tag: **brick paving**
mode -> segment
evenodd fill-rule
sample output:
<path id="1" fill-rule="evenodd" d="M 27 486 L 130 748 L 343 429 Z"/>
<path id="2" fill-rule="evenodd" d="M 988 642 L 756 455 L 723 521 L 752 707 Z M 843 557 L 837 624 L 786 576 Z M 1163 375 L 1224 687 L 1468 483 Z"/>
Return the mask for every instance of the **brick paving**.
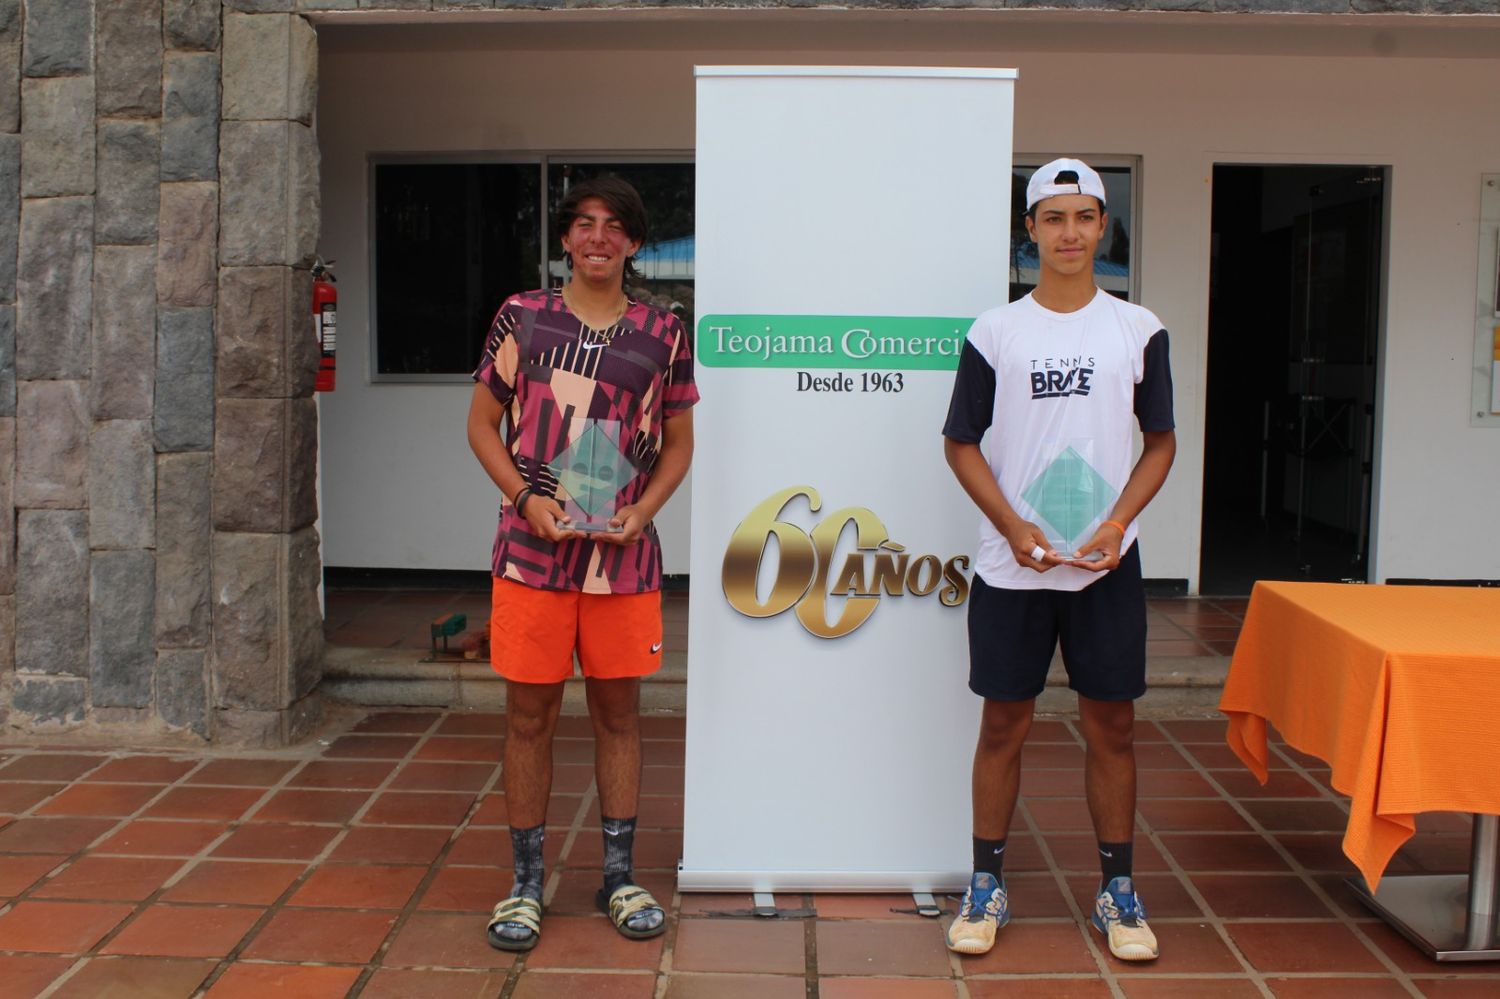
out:
<path id="1" fill-rule="evenodd" d="M 1274 781 L 1261 789 L 1226 751 L 1220 720 L 1145 722 L 1139 725 L 1138 879 L 1164 950 L 1158 963 L 1128 966 L 1109 957 L 1084 921 L 1095 879 L 1077 729 L 1065 718 L 1037 723 L 1008 864 L 1015 918 L 989 956 L 960 959 L 943 949 L 943 928 L 957 901 L 943 898 L 944 917 L 922 919 L 906 895 L 778 895 L 782 918 L 753 918 L 748 895 L 677 894 L 673 873 L 681 842 L 684 720 L 648 716 L 638 867 L 642 882 L 672 907 L 666 936 L 650 942 L 625 941 L 591 907 L 602 852 L 587 719 L 561 719 L 548 844 L 547 915 L 539 948 L 522 957 L 490 950 L 482 933 L 488 909 L 510 885 L 505 803 L 498 781 L 503 717 L 439 711 L 354 712 L 339 729 L 294 750 L 248 755 L 10 745 L 0 755 L 0 996 L 178 996 L 549 997 L 914 999 L 1008 997 L 1473 997 L 1500 995 L 1500 965 L 1441 965 L 1428 961 L 1361 907 L 1341 881 L 1353 871 L 1338 849 L 1346 809 L 1319 762 L 1275 743 Z M 1468 823 L 1462 816 L 1434 815 L 1392 863 L 1392 871 L 1459 870 L 1467 863 Z"/>

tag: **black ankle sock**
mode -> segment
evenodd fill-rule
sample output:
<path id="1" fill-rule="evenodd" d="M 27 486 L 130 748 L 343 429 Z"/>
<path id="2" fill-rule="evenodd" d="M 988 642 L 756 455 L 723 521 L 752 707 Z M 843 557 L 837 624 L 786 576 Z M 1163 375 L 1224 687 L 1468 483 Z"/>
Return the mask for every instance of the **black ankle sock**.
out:
<path id="1" fill-rule="evenodd" d="M 1003 873 L 1004 853 L 1008 838 L 993 840 L 983 839 L 976 836 L 973 840 L 973 868 L 976 873 L 982 872 L 992 874 L 998 881 L 1003 883 Z"/>
<path id="2" fill-rule="evenodd" d="M 1102 875 L 1101 889 L 1116 877 L 1132 877 L 1133 859 L 1133 840 L 1119 843 L 1098 842 Z"/>
<path id="3" fill-rule="evenodd" d="M 634 882 L 633 867 L 633 839 L 636 826 L 636 817 L 624 818 L 601 817 L 603 841 L 603 871 L 605 895 L 611 894 L 620 887 Z"/>
<path id="4" fill-rule="evenodd" d="M 545 823 L 525 829 L 511 828 L 514 872 L 514 885 L 511 893 L 513 897 L 528 897 L 540 902 L 543 896 L 544 870 L 543 856 L 545 833 Z"/>

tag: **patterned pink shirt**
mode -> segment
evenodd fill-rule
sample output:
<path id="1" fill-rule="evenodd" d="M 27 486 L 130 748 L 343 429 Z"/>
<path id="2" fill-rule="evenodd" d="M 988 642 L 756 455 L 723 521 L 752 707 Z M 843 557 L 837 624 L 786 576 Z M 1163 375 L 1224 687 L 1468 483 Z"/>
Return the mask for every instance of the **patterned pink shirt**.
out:
<path id="1" fill-rule="evenodd" d="M 511 296 L 493 321 L 474 380 L 486 386 L 506 409 L 504 431 L 507 449 L 529 487 L 562 503 L 585 502 L 610 510 L 637 502 L 645 489 L 662 445 L 663 421 L 688 410 L 700 398 L 693 379 L 692 338 L 672 313 L 631 299 L 617 324 L 601 331 L 585 326 L 567 307 L 559 291 L 539 290 Z M 648 524 L 637 543 L 625 546 L 579 538 L 555 544 L 537 535 L 511 504 L 503 500 L 492 558 L 493 575 L 537 588 L 623 594 L 660 590 L 662 571 L 660 542 L 654 524 Z M 625 468 L 618 483 L 579 485 L 570 468 L 581 448 L 616 447 Z"/>

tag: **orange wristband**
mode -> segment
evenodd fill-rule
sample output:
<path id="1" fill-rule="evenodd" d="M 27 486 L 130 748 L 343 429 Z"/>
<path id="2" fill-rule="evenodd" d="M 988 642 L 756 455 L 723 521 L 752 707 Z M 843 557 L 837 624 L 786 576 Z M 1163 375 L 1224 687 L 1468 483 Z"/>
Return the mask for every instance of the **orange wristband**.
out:
<path id="1" fill-rule="evenodd" d="M 1126 527 L 1117 521 L 1111 520 L 1103 520 L 1100 526 L 1107 525 L 1116 527 L 1121 533 L 1123 538 L 1126 532 Z"/>

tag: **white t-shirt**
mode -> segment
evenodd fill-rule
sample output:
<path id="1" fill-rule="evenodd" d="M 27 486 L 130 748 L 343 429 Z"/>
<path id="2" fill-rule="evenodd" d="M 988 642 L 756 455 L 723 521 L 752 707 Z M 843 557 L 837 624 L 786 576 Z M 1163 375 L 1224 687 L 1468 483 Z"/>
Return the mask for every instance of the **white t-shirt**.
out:
<path id="1" fill-rule="evenodd" d="M 1042 528 L 1055 550 L 1070 554 L 1092 537 L 1128 480 L 1133 464 L 1133 415 L 1145 433 L 1174 429 L 1167 333 L 1154 313 L 1098 290 L 1088 305 L 1072 313 L 1056 313 L 1037 304 L 1031 295 L 981 314 L 971 326 L 960 360 L 944 434 L 952 440 L 983 445 L 990 468 L 1004 496 L 1020 516 Z M 1104 574 L 1062 565 L 1042 574 L 1017 564 L 1007 541 L 987 518 L 982 518 L 975 570 L 987 584 L 998 588 L 1081 590 Z M 1135 542 L 1136 526 L 1128 525 L 1121 554 Z"/>

